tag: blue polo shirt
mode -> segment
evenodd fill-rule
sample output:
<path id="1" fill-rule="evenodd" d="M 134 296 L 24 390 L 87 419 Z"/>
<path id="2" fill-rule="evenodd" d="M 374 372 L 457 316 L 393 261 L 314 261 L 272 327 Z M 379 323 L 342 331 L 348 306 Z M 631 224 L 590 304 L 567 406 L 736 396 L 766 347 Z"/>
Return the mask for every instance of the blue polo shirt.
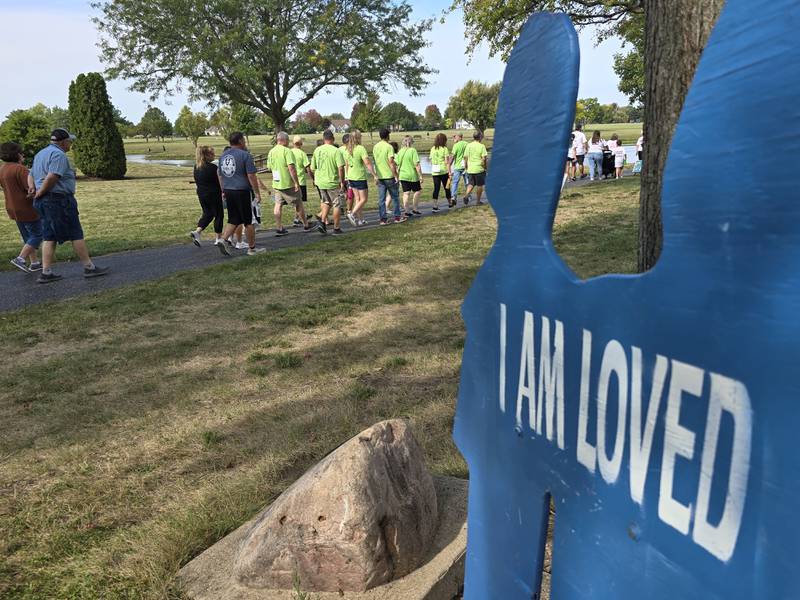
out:
<path id="1" fill-rule="evenodd" d="M 257 171 L 253 158 L 250 152 L 239 148 L 233 147 L 225 151 L 221 156 L 219 160 L 218 172 L 221 177 L 223 190 L 231 190 L 248 191 L 252 189 L 247 174 L 255 174 Z"/>
<path id="2" fill-rule="evenodd" d="M 48 174 L 57 174 L 59 178 L 55 185 L 51 188 L 50 193 L 69 194 L 74 195 L 76 190 L 76 175 L 65 152 L 55 144 L 50 144 L 35 155 L 31 171 L 37 190 L 41 187 Z"/>

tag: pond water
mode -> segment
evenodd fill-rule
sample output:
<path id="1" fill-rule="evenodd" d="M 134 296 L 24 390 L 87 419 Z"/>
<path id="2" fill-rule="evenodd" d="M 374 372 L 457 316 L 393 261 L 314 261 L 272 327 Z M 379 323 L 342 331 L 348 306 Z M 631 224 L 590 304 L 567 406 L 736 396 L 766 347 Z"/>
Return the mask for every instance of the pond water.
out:
<path id="1" fill-rule="evenodd" d="M 133 154 L 125 156 L 129 162 L 145 164 L 154 164 L 183 167 L 194 167 L 194 161 L 190 159 L 152 159 L 143 154 Z M 635 146 L 624 146 L 626 155 L 627 165 L 630 168 L 637 159 L 636 150 Z M 431 175 L 431 165 L 428 153 L 422 153 L 420 156 L 420 162 L 423 174 Z M 491 151 L 488 156 L 491 158 Z"/>

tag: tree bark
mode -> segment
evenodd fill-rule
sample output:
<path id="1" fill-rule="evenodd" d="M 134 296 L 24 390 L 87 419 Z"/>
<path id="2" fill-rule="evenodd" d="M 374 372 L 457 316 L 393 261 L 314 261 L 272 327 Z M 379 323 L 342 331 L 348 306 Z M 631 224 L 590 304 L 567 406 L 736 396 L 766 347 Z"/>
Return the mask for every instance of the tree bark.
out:
<path id="1" fill-rule="evenodd" d="M 661 251 L 663 238 L 661 207 L 662 177 L 667 155 L 684 100 L 693 79 L 697 64 L 713 27 L 724 4 L 724 0 L 644 0 L 645 14 L 645 87 L 644 150 L 640 204 L 638 268 L 641 273 L 655 266 Z"/>

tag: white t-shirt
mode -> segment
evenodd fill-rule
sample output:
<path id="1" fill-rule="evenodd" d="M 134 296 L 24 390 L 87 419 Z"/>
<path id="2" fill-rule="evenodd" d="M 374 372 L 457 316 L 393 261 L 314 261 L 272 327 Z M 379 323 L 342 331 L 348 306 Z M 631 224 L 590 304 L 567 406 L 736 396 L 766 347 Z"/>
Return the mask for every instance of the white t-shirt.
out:
<path id="1" fill-rule="evenodd" d="M 575 158 L 575 150 L 574 146 L 570 146 L 568 149 L 568 158 L 573 159 Z"/>
<path id="2" fill-rule="evenodd" d="M 589 141 L 589 145 L 588 152 L 591 153 L 603 153 L 603 147 L 605 144 L 605 142 L 601 137 L 598 142 L 594 143 L 591 141 Z"/>
<path id="3" fill-rule="evenodd" d="M 608 149 L 613 151 L 618 145 L 618 141 L 616 140 L 609 140 L 607 143 Z"/>
<path id="4" fill-rule="evenodd" d="M 587 139 L 584 133 L 577 130 L 573 132 L 574 137 L 573 142 L 573 146 L 576 155 L 585 155 L 585 147 Z"/>
<path id="5" fill-rule="evenodd" d="M 639 138 L 638 139 L 636 145 L 636 151 L 640 153 L 643 149 L 644 140 L 643 136 Z"/>

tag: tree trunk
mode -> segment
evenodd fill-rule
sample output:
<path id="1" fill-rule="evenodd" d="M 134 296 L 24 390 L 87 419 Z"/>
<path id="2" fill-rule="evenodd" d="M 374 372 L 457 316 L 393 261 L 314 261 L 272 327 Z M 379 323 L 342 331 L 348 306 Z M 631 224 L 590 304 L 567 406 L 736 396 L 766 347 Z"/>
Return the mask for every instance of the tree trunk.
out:
<path id="1" fill-rule="evenodd" d="M 644 149 L 640 206 L 638 268 L 641 273 L 655 266 L 661 251 L 663 236 L 661 209 L 662 176 L 672 137 L 698 62 L 714 24 L 724 4 L 724 0 L 645 0 L 645 84 Z"/>

